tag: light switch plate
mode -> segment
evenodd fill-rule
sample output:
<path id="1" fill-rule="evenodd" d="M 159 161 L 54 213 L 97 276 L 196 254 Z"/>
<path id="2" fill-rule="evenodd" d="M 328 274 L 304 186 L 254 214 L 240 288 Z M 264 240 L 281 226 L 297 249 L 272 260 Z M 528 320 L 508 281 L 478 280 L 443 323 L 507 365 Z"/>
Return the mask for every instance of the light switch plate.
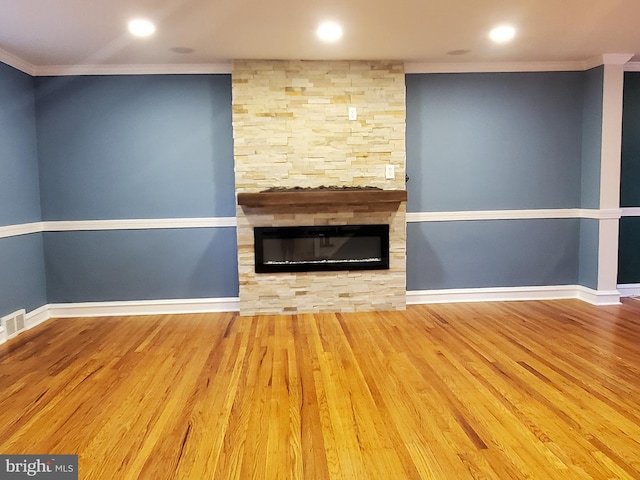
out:
<path id="1" fill-rule="evenodd" d="M 387 164 L 385 169 L 385 173 L 386 179 L 393 179 L 395 176 L 395 169 L 394 165 L 390 164 Z"/>
<path id="2" fill-rule="evenodd" d="M 348 110 L 348 116 L 349 120 L 357 120 L 357 112 L 356 107 L 349 107 Z"/>

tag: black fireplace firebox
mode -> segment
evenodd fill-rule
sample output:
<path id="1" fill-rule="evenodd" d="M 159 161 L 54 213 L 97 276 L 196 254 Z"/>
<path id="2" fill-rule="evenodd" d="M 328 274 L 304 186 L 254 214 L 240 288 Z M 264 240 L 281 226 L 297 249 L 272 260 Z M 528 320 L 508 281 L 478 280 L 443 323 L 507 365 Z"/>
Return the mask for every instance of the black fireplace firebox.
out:
<path id="1" fill-rule="evenodd" d="M 355 270 L 389 269 L 389 224 L 379 225 L 350 225 L 271 227 L 254 227 L 255 263 L 255 273 Z"/>

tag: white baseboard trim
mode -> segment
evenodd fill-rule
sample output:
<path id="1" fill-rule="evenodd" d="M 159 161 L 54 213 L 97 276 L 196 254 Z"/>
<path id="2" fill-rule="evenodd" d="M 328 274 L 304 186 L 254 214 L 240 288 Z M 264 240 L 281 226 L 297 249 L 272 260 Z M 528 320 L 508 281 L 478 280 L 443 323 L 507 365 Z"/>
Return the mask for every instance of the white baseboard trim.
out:
<path id="1" fill-rule="evenodd" d="M 46 321 L 51 317 L 49 309 L 49 305 L 44 305 L 26 314 L 26 319 L 27 329 L 32 328 Z"/>
<path id="2" fill-rule="evenodd" d="M 239 312 L 239 299 L 235 297 L 223 298 L 172 299 L 166 300 L 130 301 L 106 302 L 94 302 L 59 304 L 50 304 L 44 305 L 26 314 L 25 319 L 26 326 L 22 333 L 50 319 L 59 318 L 87 317 L 122 316 L 176 314 L 205 313 L 232 312 Z M 0 334 L 0 345 L 6 342 L 4 336 Z"/>
<path id="3" fill-rule="evenodd" d="M 621 284 L 616 286 L 622 298 L 627 297 L 640 296 L 640 284 Z"/>
<path id="4" fill-rule="evenodd" d="M 597 306 L 619 305 L 621 296 L 618 290 L 607 291 L 605 290 L 596 290 L 581 286 L 575 286 L 577 294 L 576 298 Z"/>
<path id="5" fill-rule="evenodd" d="M 577 285 L 562 285 L 558 286 L 496 287 L 411 291 L 407 291 L 407 304 L 453 303 L 470 302 L 550 300 L 567 299 L 579 299 L 595 305 L 606 305 L 619 304 L 620 294 L 616 291 L 611 292 L 599 291 Z"/>
<path id="6" fill-rule="evenodd" d="M 579 299 L 597 306 L 620 304 L 620 297 L 640 295 L 640 284 L 618 285 L 619 291 L 600 291 L 577 285 L 510 287 L 475 288 L 410 291 L 406 292 L 407 305 L 447 303 L 505 301 L 524 301 L 570 299 Z M 162 300 L 103 302 L 91 302 L 44 305 L 26 314 L 26 331 L 50 319 L 59 318 L 150 315 L 232 312 L 239 312 L 239 297 L 226 297 L 220 298 L 176 299 Z M 5 342 L 0 337 L 0 344 Z"/>
<path id="7" fill-rule="evenodd" d="M 177 299 L 163 300 L 133 301 L 101 302 L 93 302 L 58 304 L 48 304 L 48 312 L 52 318 L 88 317 L 149 315 L 203 313 L 239 311 L 239 298 L 228 298 Z"/>
<path id="8" fill-rule="evenodd" d="M 45 305 L 25 314 L 25 329 L 19 332 L 16 336 L 11 338 L 15 338 L 23 333 L 28 330 L 42 323 L 50 318 L 48 310 L 48 305 Z M 4 343 L 8 340 L 5 335 L 0 334 L 0 345 Z"/>

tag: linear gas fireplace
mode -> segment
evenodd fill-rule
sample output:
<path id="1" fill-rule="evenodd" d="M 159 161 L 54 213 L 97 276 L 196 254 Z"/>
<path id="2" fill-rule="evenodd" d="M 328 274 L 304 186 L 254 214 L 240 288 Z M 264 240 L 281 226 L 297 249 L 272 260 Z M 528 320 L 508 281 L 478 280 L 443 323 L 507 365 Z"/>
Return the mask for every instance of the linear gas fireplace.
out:
<path id="1" fill-rule="evenodd" d="M 389 224 L 381 225 L 350 225 L 275 227 L 254 227 L 255 255 L 255 273 L 290 272 L 389 269 Z"/>

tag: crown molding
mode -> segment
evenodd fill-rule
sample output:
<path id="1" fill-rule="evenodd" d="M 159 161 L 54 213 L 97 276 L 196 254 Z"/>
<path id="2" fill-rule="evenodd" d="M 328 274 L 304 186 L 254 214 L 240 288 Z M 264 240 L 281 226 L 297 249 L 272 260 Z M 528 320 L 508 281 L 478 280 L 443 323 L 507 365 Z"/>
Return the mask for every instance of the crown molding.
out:
<path id="1" fill-rule="evenodd" d="M 582 62 L 584 67 L 583 69 L 584 71 L 592 69 L 601 66 L 605 63 L 602 55 L 598 55 L 585 60 Z"/>
<path id="2" fill-rule="evenodd" d="M 602 63 L 606 65 L 624 65 L 628 62 L 633 58 L 634 54 L 623 53 L 619 54 L 602 54 Z"/>
<path id="3" fill-rule="evenodd" d="M 411 62 L 405 62 L 405 73 L 492 73 L 562 71 L 585 71 L 603 65 L 625 65 L 625 70 L 632 71 L 640 71 L 640 62 L 627 63 L 633 58 L 633 54 L 602 54 L 582 60 L 553 62 L 511 62 L 447 63 Z"/>
<path id="4" fill-rule="evenodd" d="M 91 75 L 151 75 L 174 74 L 230 74 L 232 70 L 232 66 L 231 62 L 222 62 L 224 63 L 202 64 L 149 64 L 127 65 L 111 65 L 107 64 L 99 65 L 72 65 L 40 66 L 34 67 L 34 71 L 33 76 L 68 76 Z"/>
<path id="5" fill-rule="evenodd" d="M 602 65 L 626 65 L 633 56 L 633 54 L 604 54 L 592 57 L 584 61 L 584 70 L 588 70 Z"/>
<path id="6" fill-rule="evenodd" d="M 134 65 L 114 64 L 70 65 L 46 65 L 36 66 L 5 50 L 0 47 L 0 61 L 21 71 L 32 76 L 66 76 L 89 75 L 140 75 L 183 74 L 232 74 L 232 61 L 207 64 L 138 64 Z M 461 62 L 456 63 L 440 62 L 418 62 L 408 61 L 404 63 L 405 73 L 500 73 L 523 72 L 564 71 L 584 71 L 603 65 L 624 65 L 625 71 L 640 71 L 640 62 L 630 62 L 634 54 L 602 54 L 585 60 L 550 62 Z"/>
<path id="7" fill-rule="evenodd" d="M 32 76 L 35 76 L 36 67 L 28 62 L 9 52 L 5 50 L 0 48 L 0 61 L 22 72 Z"/>
<path id="8" fill-rule="evenodd" d="M 489 63 L 485 62 L 475 63 L 440 63 L 418 62 L 405 62 L 405 73 L 500 73 L 523 72 L 564 71 L 582 71 L 587 69 L 588 62 L 583 61 L 568 61 L 564 62 L 493 62 Z"/>

